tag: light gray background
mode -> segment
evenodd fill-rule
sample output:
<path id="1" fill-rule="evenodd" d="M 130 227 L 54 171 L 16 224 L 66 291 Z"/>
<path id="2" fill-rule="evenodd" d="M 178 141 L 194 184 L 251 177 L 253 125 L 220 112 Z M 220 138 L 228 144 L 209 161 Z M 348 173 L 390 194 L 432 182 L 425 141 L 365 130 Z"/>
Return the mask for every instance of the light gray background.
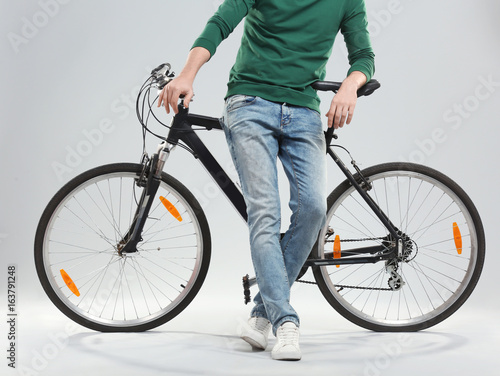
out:
<path id="1" fill-rule="evenodd" d="M 425 332 L 405 336 L 367 332 L 347 322 L 328 306 L 314 286 L 294 287 L 294 303 L 301 314 L 304 361 L 292 364 L 269 361 L 269 353 L 252 353 L 236 336 L 250 309 L 242 304 L 240 276 L 252 272 L 245 226 L 196 161 L 183 151 L 176 151 L 165 169 L 199 194 L 210 223 L 213 239 L 213 257 L 206 283 L 192 305 L 176 319 L 147 334 L 97 334 L 72 324 L 52 305 L 39 285 L 33 262 L 33 239 L 39 216 L 52 195 L 71 178 L 92 167 L 111 162 L 138 161 L 141 153 L 140 129 L 130 102 L 150 69 L 163 62 L 170 62 L 176 72 L 182 68 L 189 48 L 221 1 L 213 0 L 77 1 L 4 1 L 0 2 L 1 96 L 0 168 L 3 174 L 0 199 L 1 299 L 0 349 L 7 348 L 6 297 L 7 264 L 17 264 L 19 323 L 18 364 L 25 368 L 20 374 L 86 375 L 100 366 L 98 374 L 258 374 L 302 374 L 306 372 L 346 375 L 436 374 L 497 374 L 487 367 L 499 364 L 498 287 L 498 191 L 500 76 L 499 23 L 500 3 L 493 0 L 466 1 L 462 0 L 368 0 L 367 5 L 376 61 L 376 77 L 383 85 L 375 95 L 359 100 L 353 123 L 339 132 L 341 144 L 348 148 L 362 167 L 393 160 L 411 160 L 434 167 L 456 180 L 470 195 L 481 214 L 486 231 L 487 257 L 483 275 L 475 292 L 463 308 L 445 322 Z M 190 105 L 194 113 L 220 116 L 228 73 L 233 62 L 242 32 L 241 24 L 201 71 L 195 83 L 195 101 Z M 328 80 L 342 80 L 348 67 L 340 34 L 328 67 Z M 224 166 L 231 164 L 222 132 L 211 132 L 202 136 Z M 113 124 L 85 150 L 88 132 L 95 134 L 103 120 Z M 329 177 L 332 189 L 340 179 L 335 171 Z M 324 111 L 332 97 L 324 95 Z M 2 355 L 1 372 L 8 368 Z M 150 138 L 149 151 L 157 143 Z"/>

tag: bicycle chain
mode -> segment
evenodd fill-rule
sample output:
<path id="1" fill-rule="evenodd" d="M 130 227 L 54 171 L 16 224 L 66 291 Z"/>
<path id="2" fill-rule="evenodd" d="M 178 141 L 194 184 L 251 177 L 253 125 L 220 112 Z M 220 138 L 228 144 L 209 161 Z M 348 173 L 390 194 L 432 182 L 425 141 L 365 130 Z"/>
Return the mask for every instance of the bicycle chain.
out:
<path id="1" fill-rule="evenodd" d="M 356 286 L 344 285 L 334 285 L 335 288 L 340 288 L 341 290 L 345 288 L 354 289 L 369 290 L 388 291 L 392 291 L 394 290 L 390 288 L 386 288 L 366 287 Z M 297 282 L 307 284 L 317 285 L 317 282 L 298 280 L 295 281 Z"/>
<path id="2" fill-rule="evenodd" d="M 341 239 L 340 242 L 356 242 L 374 240 L 387 240 L 386 237 L 374 237 L 376 238 L 371 238 L 353 239 Z M 325 240 L 325 243 L 330 242 L 330 243 L 335 241 L 333 240 Z"/>
<path id="3" fill-rule="evenodd" d="M 366 287 L 357 286 L 345 285 L 334 285 L 335 288 L 340 288 L 341 290 L 345 288 L 354 289 L 368 290 L 387 291 L 393 291 L 393 289 L 389 288 Z M 386 237 L 376 237 L 374 238 L 352 239 L 342 239 L 341 242 L 357 242 L 361 241 L 378 240 L 386 240 Z M 296 282 L 307 284 L 317 285 L 317 282 L 308 281 L 296 280 Z M 330 242 L 334 242 L 334 240 L 325 240 L 325 243 Z"/>

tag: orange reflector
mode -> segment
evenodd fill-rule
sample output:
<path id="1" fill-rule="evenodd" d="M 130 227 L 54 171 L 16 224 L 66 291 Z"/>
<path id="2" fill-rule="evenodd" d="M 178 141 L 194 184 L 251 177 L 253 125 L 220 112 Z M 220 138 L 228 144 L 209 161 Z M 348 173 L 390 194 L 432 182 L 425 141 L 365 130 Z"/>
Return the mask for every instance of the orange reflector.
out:
<path id="1" fill-rule="evenodd" d="M 340 239 L 339 235 L 337 235 L 335 236 L 333 254 L 334 259 L 338 259 L 341 258 L 341 250 Z M 341 265 L 336 265 L 337 268 L 341 267 L 339 266 Z"/>
<path id="2" fill-rule="evenodd" d="M 64 270 L 65 269 L 61 269 L 60 272 L 63 279 L 69 289 L 78 297 L 80 296 L 80 293 L 78 289 L 71 278 L 69 276 Z"/>
<path id="3" fill-rule="evenodd" d="M 458 226 L 456 222 L 454 222 L 453 225 L 453 234 L 456 248 L 459 255 L 462 254 L 462 238 L 461 233 Z"/>
<path id="4" fill-rule="evenodd" d="M 180 214 L 173 204 L 165 198 L 161 196 L 160 195 L 160 199 L 163 204 L 170 213 L 180 222 L 182 221 L 182 218 Z"/>

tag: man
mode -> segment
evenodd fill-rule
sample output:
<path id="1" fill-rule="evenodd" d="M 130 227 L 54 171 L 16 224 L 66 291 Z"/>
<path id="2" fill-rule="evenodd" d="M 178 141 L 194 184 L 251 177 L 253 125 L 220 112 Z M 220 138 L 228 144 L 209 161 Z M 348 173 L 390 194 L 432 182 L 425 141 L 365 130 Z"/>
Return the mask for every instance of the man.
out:
<path id="1" fill-rule="evenodd" d="M 259 288 L 247 330 L 242 334 L 242 338 L 256 348 L 266 349 L 270 328 L 278 338 L 271 354 L 273 359 L 290 360 L 302 359 L 299 344 L 299 317 L 290 304 L 290 287 L 298 275 L 325 221 L 326 206 L 325 141 L 319 111 L 319 99 L 311 84 L 325 78 L 325 67 L 338 31 L 342 31 L 349 53 L 350 70 L 340 89 L 333 99 L 327 115 L 329 127 L 339 128 L 351 122 L 357 99 L 357 90 L 371 78 L 374 72 L 374 57 L 368 35 L 364 0 L 226 0 L 209 20 L 203 32 L 195 42 L 182 71 L 160 94 L 158 105 L 164 104 L 168 114 L 171 107 L 176 113 L 179 95 L 185 95 L 184 103 L 187 107 L 193 95 L 193 82 L 198 71 L 215 52 L 218 45 L 229 35 L 242 19 L 246 16 L 244 31 L 236 61 L 230 73 L 222 122 L 232 157 L 238 172 L 247 207 L 252 258 Z M 290 207 L 292 211 L 290 227 L 280 240 L 280 206 L 277 179 L 276 158 L 281 160 L 290 184 Z"/>

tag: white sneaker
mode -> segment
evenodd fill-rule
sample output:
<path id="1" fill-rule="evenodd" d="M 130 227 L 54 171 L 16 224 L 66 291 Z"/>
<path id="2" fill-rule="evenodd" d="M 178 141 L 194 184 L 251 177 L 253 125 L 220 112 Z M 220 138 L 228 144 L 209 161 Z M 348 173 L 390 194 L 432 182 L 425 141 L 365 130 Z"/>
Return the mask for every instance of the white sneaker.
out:
<path id="1" fill-rule="evenodd" d="M 277 341 L 272 351 L 271 355 L 273 359 L 278 360 L 301 360 L 301 352 L 299 346 L 299 330 L 297 326 L 292 322 L 287 321 L 278 328 L 276 333 Z"/>
<path id="2" fill-rule="evenodd" d="M 251 317 L 248 321 L 248 327 L 244 328 L 240 337 L 248 343 L 254 347 L 265 350 L 268 344 L 268 337 L 271 327 L 270 321 L 264 318 L 260 317 Z"/>

